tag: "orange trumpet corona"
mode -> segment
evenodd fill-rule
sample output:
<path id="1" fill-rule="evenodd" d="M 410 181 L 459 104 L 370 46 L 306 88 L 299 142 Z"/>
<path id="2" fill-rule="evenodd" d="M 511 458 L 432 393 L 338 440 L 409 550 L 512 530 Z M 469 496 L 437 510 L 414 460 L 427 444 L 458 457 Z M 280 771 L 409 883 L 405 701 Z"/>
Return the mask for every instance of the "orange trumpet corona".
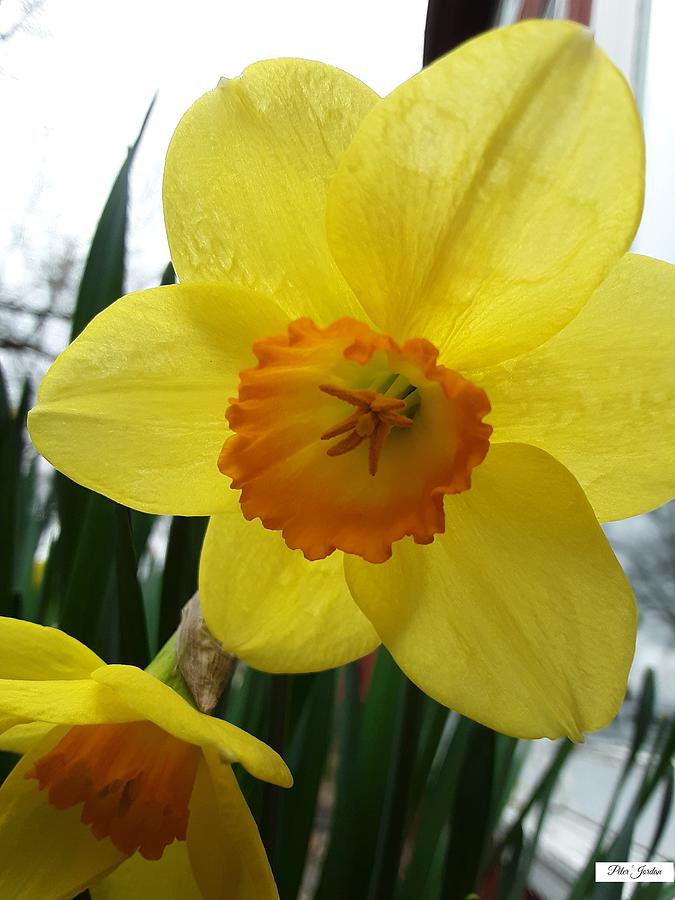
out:
<path id="1" fill-rule="evenodd" d="M 232 488 L 241 490 L 240 503 L 246 519 L 260 518 L 265 528 L 281 530 L 288 547 L 302 550 L 307 559 L 320 559 L 339 549 L 376 563 L 390 558 L 392 542 L 410 534 L 417 543 L 428 543 L 444 529 L 443 496 L 469 489 L 472 469 L 481 463 L 488 450 L 491 427 L 481 420 L 491 409 L 485 392 L 456 372 L 437 364 L 438 350 L 425 339 L 413 339 L 400 346 L 390 337 L 376 333 L 359 321 L 342 318 L 323 330 L 307 318 L 291 323 L 286 334 L 267 338 L 253 344 L 259 365 L 240 373 L 239 397 L 232 400 L 226 414 L 234 435 L 223 445 L 218 468 L 232 479 Z M 325 440 L 347 435 L 326 449 Z"/>
<path id="2" fill-rule="evenodd" d="M 78 725 L 71 728 L 58 744 L 36 763 L 25 777 L 37 779 L 40 788 L 48 791 L 49 802 L 59 811 L 82 803 L 81 822 L 89 826 L 96 839 L 110 838 L 119 850 L 129 855 L 138 850 L 145 859 L 158 860 L 167 846 L 175 840 L 185 840 L 189 813 L 188 809 L 199 760 L 199 748 L 173 737 L 151 722 L 140 721 L 122 724 Z"/>

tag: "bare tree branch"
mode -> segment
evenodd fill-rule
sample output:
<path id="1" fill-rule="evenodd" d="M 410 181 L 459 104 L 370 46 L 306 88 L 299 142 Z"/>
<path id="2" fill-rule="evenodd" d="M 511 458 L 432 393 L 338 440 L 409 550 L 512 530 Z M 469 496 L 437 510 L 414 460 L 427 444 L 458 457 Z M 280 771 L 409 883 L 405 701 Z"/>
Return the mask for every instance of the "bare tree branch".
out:
<path id="1" fill-rule="evenodd" d="M 54 359 L 53 355 L 37 344 L 27 341 L 10 338 L 2 338 L 0 341 L 0 350 L 7 350 L 19 352 L 29 352 L 37 354 L 47 359 Z"/>
<path id="2" fill-rule="evenodd" d="M 12 300 L 7 300 L 0 298 L 0 310 L 15 313 L 26 314 L 38 318 L 55 318 L 65 320 L 70 320 L 71 316 L 70 312 L 55 309 L 49 306 L 38 309 L 28 307 Z"/>
<path id="3" fill-rule="evenodd" d="M 6 42 L 21 31 L 25 30 L 33 17 L 40 10 L 44 4 L 45 0 L 25 0 L 22 4 L 22 10 L 18 18 L 7 28 L 3 31 L 0 31 L 0 42 Z"/>

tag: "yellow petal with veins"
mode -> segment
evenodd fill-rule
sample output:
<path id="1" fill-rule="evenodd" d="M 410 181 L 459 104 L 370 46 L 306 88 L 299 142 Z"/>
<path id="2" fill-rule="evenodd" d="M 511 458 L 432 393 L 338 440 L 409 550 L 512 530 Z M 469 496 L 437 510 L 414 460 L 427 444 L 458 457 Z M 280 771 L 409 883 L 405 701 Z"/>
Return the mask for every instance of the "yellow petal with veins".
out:
<path id="1" fill-rule="evenodd" d="M 80 820 L 81 808 L 58 810 L 49 803 L 46 793 L 39 790 L 36 781 L 25 777 L 35 762 L 64 735 L 66 728 L 56 728 L 33 748 L 15 767 L 0 789 L 0 896 L 6 900 L 69 900 L 85 888 L 91 881 L 115 868 L 125 857 L 108 839 L 97 840 Z"/>
<path id="2" fill-rule="evenodd" d="M 476 470 L 471 491 L 445 498 L 446 532 L 425 548 L 404 540 L 395 545 L 392 561 L 375 567 L 355 557 L 345 557 L 346 578 L 355 598 L 409 678 L 436 700 L 494 729 L 521 738 L 568 736 L 578 741 L 585 732 L 603 727 L 614 717 L 623 699 L 635 641 L 636 613 L 632 592 L 578 484 L 566 469 L 545 452 L 526 445 L 502 444 L 492 447 L 483 465 Z"/>
<path id="3" fill-rule="evenodd" d="M 224 414 L 229 395 L 236 390 L 239 370 L 252 361 L 251 341 L 284 328 L 288 320 L 271 301 L 243 290 L 213 285 L 184 284 L 140 292 L 121 299 L 98 315 L 52 366 L 40 385 L 37 404 L 28 417 L 29 430 L 35 446 L 55 467 L 79 483 L 131 507 L 160 514 L 207 515 L 221 510 L 226 486 L 217 468 L 218 454 L 228 432 Z"/>
<path id="4" fill-rule="evenodd" d="M 0 723 L 0 750 L 22 755 L 27 752 L 40 740 L 55 727 L 51 724 L 40 722 L 29 722 L 15 725 L 3 731 Z"/>
<path id="5" fill-rule="evenodd" d="M 241 900 L 277 900 L 278 894 L 256 824 L 247 806 L 230 766 L 221 764 L 214 754 L 208 752 L 198 771 L 193 794 L 187 837 L 188 850 L 194 874 L 205 900 L 222 900 L 224 887 L 227 886 L 227 896 Z"/>
<path id="6" fill-rule="evenodd" d="M 135 718 L 148 720 L 175 737 L 192 744 L 213 749 L 230 760 L 240 762 L 254 777 L 287 787 L 292 783 L 292 778 L 284 762 L 278 754 L 261 741 L 229 723 L 198 712 L 169 687 L 146 672 L 132 666 L 110 665 L 97 670 L 92 677 L 136 712 Z"/>
<path id="7" fill-rule="evenodd" d="M 440 348 L 440 363 L 463 370 L 495 363 L 539 345 L 573 318 L 631 242 L 641 215 L 644 168 L 641 125 L 629 87 L 586 29 L 569 22 L 528 21 L 512 27 L 490 31 L 429 66 L 378 104 L 362 124 L 331 182 L 327 216 L 329 244 L 341 269 L 377 327 L 399 340 L 422 336 Z"/>
<path id="8" fill-rule="evenodd" d="M 643 513 L 673 498 L 675 483 L 675 386 L 672 363 L 675 328 L 675 266 L 628 253 L 612 271 L 578 316 L 564 329 L 539 348 L 501 366 L 469 376 L 486 390 L 492 403 L 493 440 L 531 443 L 551 453 L 573 472 L 602 522 Z"/>
<path id="9" fill-rule="evenodd" d="M 92 900 L 149 900 L 160 897 L 164 900 L 204 900 L 193 875 L 185 841 L 176 841 L 166 847 L 160 860 L 148 861 L 137 853 L 124 862 L 108 876 L 89 886 L 89 892 Z"/>
<path id="10" fill-rule="evenodd" d="M 57 629 L 7 617 L 0 617 L 0 678 L 35 680 L 80 679 L 88 677 L 93 670 L 104 664 L 100 658 L 80 642 Z"/>
<path id="11" fill-rule="evenodd" d="M 299 550 L 290 551 L 279 533 L 267 530 L 258 522 L 244 520 L 235 491 L 229 491 L 230 508 L 227 514 L 210 518 L 200 563 L 200 593 L 204 615 L 210 629 L 227 649 L 255 668 L 275 672 L 307 672 L 339 666 L 367 654 L 379 644 L 379 639 L 369 622 L 354 602 L 344 582 L 341 555 L 337 553 L 323 560 L 309 563 Z"/>
<path id="12" fill-rule="evenodd" d="M 0 684 L 0 709 L 5 717 L 13 717 L 17 721 L 36 721 L 54 724 L 89 724 L 127 722 L 137 718 L 132 709 L 109 688 L 90 679 L 74 680 L 19 680 L 1 679 Z M 109 667 L 103 666 L 97 672 L 103 671 Z"/>
<path id="13" fill-rule="evenodd" d="M 377 95 L 355 78 L 326 64 L 296 59 L 279 59 L 260 62 L 247 68 L 240 78 L 227 80 L 198 100 L 183 117 L 169 146 L 164 179 L 164 203 L 166 224 L 173 262 L 180 279 L 238 284 L 273 295 L 290 316 L 313 315 L 323 324 L 348 314 L 363 318 L 363 310 L 339 272 L 328 249 L 325 228 L 326 186 L 361 120 L 378 100 Z M 289 286 L 297 292 L 295 298 L 288 293 Z"/>

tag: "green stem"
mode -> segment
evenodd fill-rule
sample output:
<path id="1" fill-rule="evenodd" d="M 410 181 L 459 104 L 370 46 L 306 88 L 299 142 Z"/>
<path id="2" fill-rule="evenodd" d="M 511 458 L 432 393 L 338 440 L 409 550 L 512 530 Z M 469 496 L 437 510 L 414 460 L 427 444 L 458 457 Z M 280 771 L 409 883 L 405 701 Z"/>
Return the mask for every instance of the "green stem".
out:
<path id="1" fill-rule="evenodd" d="M 177 665 L 176 646 L 176 634 L 174 633 L 163 646 L 155 657 L 146 668 L 147 672 L 170 687 L 194 707 L 196 707 L 194 699 Z"/>

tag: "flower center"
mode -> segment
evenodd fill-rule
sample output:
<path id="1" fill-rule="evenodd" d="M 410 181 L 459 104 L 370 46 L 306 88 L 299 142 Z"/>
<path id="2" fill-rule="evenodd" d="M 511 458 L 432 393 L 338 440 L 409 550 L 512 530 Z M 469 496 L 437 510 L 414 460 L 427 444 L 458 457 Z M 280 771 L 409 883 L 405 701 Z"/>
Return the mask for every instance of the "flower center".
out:
<path id="1" fill-rule="evenodd" d="M 370 474 L 374 476 L 377 472 L 380 454 L 387 436 L 394 427 L 407 428 L 413 425 L 413 419 L 403 414 L 406 409 L 406 401 L 400 397 L 382 395 L 371 389 L 349 389 L 327 384 L 318 386 L 320 390 L 329 395 L 356 407 L 356 411 L 338 424 L 321 434 L 321 440 L 328 440 L 348 432 L 347 436 L 327 450 L 328 456 L 338 456 L 353 450 L 368 437 L 369 445 L 368 467 Z M 414 386 L 409 386 L 409 394 L 415 391 Z"/>
<path id="2" fill-rule="evenodd" d="M 419 543 L 428 543 L 444 529 L 443 496 L 469 489 L 472 469 L 481 463 L 489 447 L 490 426 L 481 421 L 491 408 L 484 392 L 458 373 L 437 364 L 438 351 L 427 340 L 414 339 L 401 346 L 356 320 L 342 319 L 322 330 L 307 318 L 291 323 L 286 335 L 269 337 L 253 344 L 259 366 L 240 372 L 239 396 L 232 400 L 226 414 L 233 434 L 225 443 L 218 461 L 220 470 L 231 478 L 233 489 L 241 490 L 240 503 L 245 518 L 259 518 L 267 529 L 280 530 L 290 549 L 300 549 L 308 559 L 321 559 L 336 549 L 360 555 L 370 562 L 384 562 L 391 554 L 391 543 L 409 534 Z"/>
<path id="3" fill-rule="evenodd" d="M 145 859 L 158 860 L 168 844 L 186 837 L 189 804 L 199 759 L 199 748 L 175 738 L 150 722 L 133 723 L 73 726 L 59 743 L 36 763 L 25 777 L 37 779 L 40 790 L 47 789 L 50 804 L 60 810 L 82 803 L 81 822 L 89 826 L 96 839 L 109 837 L 119 850 L 130 855 L 138 850 Z"/>

